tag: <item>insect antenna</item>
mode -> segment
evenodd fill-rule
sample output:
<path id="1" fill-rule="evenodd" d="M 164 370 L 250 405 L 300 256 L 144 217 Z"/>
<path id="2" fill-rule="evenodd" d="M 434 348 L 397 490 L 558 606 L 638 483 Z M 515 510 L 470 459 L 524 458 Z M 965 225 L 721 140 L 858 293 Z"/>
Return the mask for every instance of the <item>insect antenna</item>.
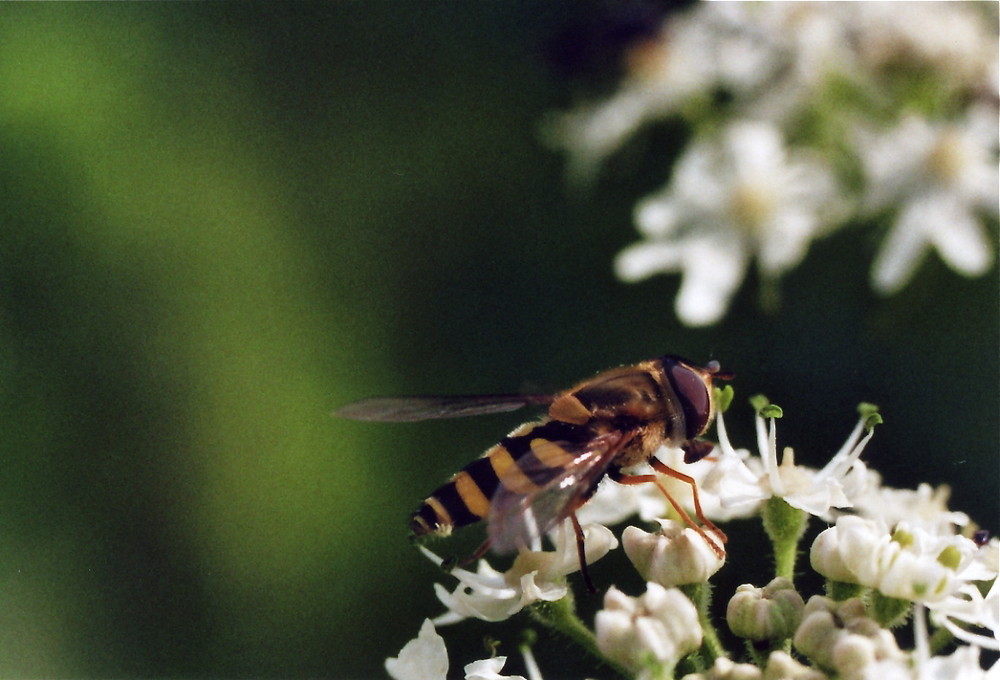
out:
<path id="1" fill-rule="evenodd" d="M 722 371 L 720 363 L 716 360 L 712 360 L 706 365 L 704 370 L 711 374 L 713 379 L 727 380 L 731 380 L 735 377 L 735 373 L 732 371 Z"/>

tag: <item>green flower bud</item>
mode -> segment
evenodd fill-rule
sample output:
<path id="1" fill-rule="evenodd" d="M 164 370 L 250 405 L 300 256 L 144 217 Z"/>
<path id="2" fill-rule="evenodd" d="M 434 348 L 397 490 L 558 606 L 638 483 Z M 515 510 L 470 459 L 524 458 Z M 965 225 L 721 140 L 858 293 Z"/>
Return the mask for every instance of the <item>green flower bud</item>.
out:
<path id="1" fill-rule="evenodd" d="M 793 635 L 801 620 L 805 602 L 787 579 L 776 578 L 763 588 L 757 588 L 748 584 L 738 587 L 727 608 L 727 622 L 734 635 L 756 641 L 772 640 L 777 641 L 789 638 Z"/>

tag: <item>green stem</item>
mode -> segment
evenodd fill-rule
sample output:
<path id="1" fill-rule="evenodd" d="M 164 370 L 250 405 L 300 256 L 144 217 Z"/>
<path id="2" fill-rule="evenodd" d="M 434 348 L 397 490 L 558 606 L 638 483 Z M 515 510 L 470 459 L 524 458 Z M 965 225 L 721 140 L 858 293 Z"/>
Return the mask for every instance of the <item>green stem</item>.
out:
<path id="1" fill-rule="evenodd" d="M 603 664 L 611 668 L 622 677 L 629 678 L 633 675 L 622 666 L 604 656 L 597 647 L 596 637 L 584 624 L 575 613 L 575 604 L 572 591 L 563 598 L 553 602 L 539 601 L 531 605 L 528 610 L 532 618 L 539 623 L 560 634 L 572 640 Z"/>
<path id="2" fill-rule="evenodd" d="M 679 586 L 680 590 L 695 604 L 703 634 L 703 641 L 699 652 L 703 658 L 705 669 L 711 668 L 717 658 L 727 654 L 721 642 L 710 615 L 710 609 L 712 594 L 712 586 L 707 582 Z"/>
<path id="3" fill-rule="evenodd" d="M 799 543 L 806 529 L 808 517 L 807 513 L 791 506 L 782 498 L 775 496 L 765 502 L 762 513 L 765 530 L 773 545 L 775 564 L 775 575 L 792 581 L 793 579 Z"/>
<path id="4" fill-rule="evenodd" d="M 760 668 L 765 668 L 767 661 L 767 655 L 758 650 L 751 640 L 744 640 L 745 648 L 752 662 Z"/>

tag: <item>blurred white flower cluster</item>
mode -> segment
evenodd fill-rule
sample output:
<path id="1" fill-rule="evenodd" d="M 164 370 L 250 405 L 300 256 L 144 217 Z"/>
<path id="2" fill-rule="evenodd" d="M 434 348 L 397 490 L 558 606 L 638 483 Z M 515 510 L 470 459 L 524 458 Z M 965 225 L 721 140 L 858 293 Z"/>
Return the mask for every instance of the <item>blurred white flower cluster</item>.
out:
<path id="1" fill-rule="evenodd" d="M 764 283 L 773 282 L 802 262 L 812 241 L 851 224 L 885 232 L 871 266 L 871 286 L 880 294 L 893 294 L 908 284 L 925 254 L 933 250 L 954 270 L 968 277 L 984 274 L 993 264 L 996 235 L 985 220 L 995 224 L 998 210 L 998 3 L 701 3 L 664 21 L 656 37 L 632 46 L 626 55 L 627 73 L 615 92 L 605 99 L 555 117 L 548 127 L 550 141 L 567 153 L 571 178 L 585 181 L 641 127 L 660 120 L 681 119 L 690 128 L 692 139 L 677 159 L 662 190 L 639 201 L 634 218 L 642 240 L 626 248 L 614 261 L 618 277 L 631 283 L 661 272 L 682 274 L 675 313 L 691 327 L 720 321 L 754 260 Z"/>
<path id="2" fill-rule="evenodd" d="M 750 400 L 755 409 L 756 452 L 730 443 L 723 413 L 718 416 L 718 443 L 710 455 L 684 468 L 697 482 L 705 515 L 716 522 L 755 517 L 761 519 L 774 552 L 775 573 L 770 583 L 740 585 L 717 614 L 734 636 L 746 641 L 746 650 L 724 650 L 717 633 L 708 583 L 726 564 L 706 538 L 679 521 L 656 484 L 625 486 L 606 479 L 577 514 L 584 525 L 587 563 L 600 560 L 619 544 L 606 526 L 637 516 L 653 531 L 630 525 L 621 533 L 624 552 L 646 584 L 644 592 L 631 595 L 608 583 L 601 607 L 590 626 L 576 616 L 570 576 L 581 568 L 570 520 L 551 532 L 552 550 L 522 550 L 507 570 L 499 571 L 482 558 L 475 572 L 455 568 L 447 574 L 458 582 L 454 590 L 434 584 L 445 613 L 425 622 L 418 636 L 385 664 L 394 679 L 444 680 L 449 665 L 446 647 L 436 628 L 471 618 L 494 622 L 528 614 L 530 622 L 561 632 L 602 663 L 594 669 L 645 680 L 682 677 L 687 680 L 768 679 L 835 680 L 955 678 L 1000 679 L 1000 661 L 985 670 L 979 650 L 1000 651 L 1000 543 L 975 527 L 966 514 L 947 509 L 948 488 L 891 489 L 860 458 L 880 419 L 875 406 L 860 404 L 858 421 L 827 465 L 818 470 L 797 464 L 790 447 L 779 452 L 776 424 L 782 410 L 761 397 Z M 465 665 L 465 679 L 543 678 L 528 645 L 519 646 L 527 675 L 500 675 L 507 657 L 497 656 Z M 804 567 L 795 560 L 808 549 L 808 564 L 827 581 L 824 594 L 806 593 L 794 583 Z M 692 506 L 691 486 L 663 475 L 661 483 L 682 505 Z M 808 521 L 814 517 L 827 525 L 808 546 L 801 545 Z M 893 631 L 909 621 L 914 648 L 904 649 Z M 682 467 L 683 452 L 663 449 L 656 456 L 673 467 Z M 424 554 L 440 567 L 444 562 L 424 547 Z M 729 388 L 719 394 L 724 405 L 732 399 Z"/>

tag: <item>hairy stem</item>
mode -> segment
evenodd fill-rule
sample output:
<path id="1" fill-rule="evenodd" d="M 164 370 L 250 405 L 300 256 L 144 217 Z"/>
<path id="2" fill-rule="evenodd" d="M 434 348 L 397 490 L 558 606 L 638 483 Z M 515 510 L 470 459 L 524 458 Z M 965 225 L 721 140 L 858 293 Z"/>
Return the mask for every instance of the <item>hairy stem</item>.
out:
<path id="1" fill-rule="evenodd" d="M 765 530 L 773 545 L 775 564 L 775 576 L 793 581 L 796 560 L 798 552 L 798 545 L 806 529 L 808 516 L 805 512 L 791 506 L 782 498 L 774 496 L 765 503 L 762 513 Z"/>
<path id="2" fill-rule="evenodd" d="M 575 642 L 601 663 L 611 668 L 623 677 L 629 678 L 633 675 L 626 669 L 603 655 L 597 647 L 596 637 L 579 618 L 575 611 L 575 602 L 571 591 L 563 598 L 553 602 L 539 601 L 531 605 L 528 610 L 532 618 L 539 623 Z"/>

